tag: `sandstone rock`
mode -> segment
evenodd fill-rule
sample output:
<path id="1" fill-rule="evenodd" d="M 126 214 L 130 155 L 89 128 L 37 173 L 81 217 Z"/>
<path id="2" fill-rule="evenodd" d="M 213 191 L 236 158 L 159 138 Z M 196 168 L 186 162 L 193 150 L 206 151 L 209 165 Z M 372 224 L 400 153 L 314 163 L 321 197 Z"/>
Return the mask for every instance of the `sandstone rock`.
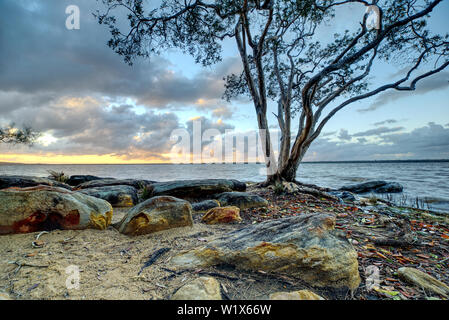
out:
<path id="1" fill-rule="evenodd" d="M 106 179 L 94 180 L 87 182 L 81 184 L 77 186 L 77 189 L 83 189 L 103 187 L 109 186 L 113 186 L 124 185 L 131 186 L 137 189 L 141 189 L 144 186 L 148 186 L 155 182 L 147 180 L 122 179 L 120 181 L 119 179 L 115 179 L 109 178 L 111 179 Z"/>
<path id="2" fill-rule="evenodd" d="M 91 181 L 98 180 L 108 179 L 110 180 L 115 178 L 108 178 L 100 177 L 89 175 L 73 175 L 67 180 L 67 184 L 71 185 L 72 186 L 77 186 L 83 183 Z"/>
<path id="3" fill-rule="evenodd" d="M 243 192 L 225 192 L 214 196 L 220 202 L 221 206 L 234 206 L 238 207 L 242 210 L 249 208 L 265 207 L 268 206 L 268 201 L 264 199 L 257 195 L 252 194 Z"/>
<path id="4" fill-rule="evenodd" d="M 204 213 L 213 208 L 220 207 L 220 203 L 216 200 L 206 200 L 204 201 L 190 204 L 192 205 L 192 209 L 194 213 Z"/>
<path id="5" fill-rule="evenodd" d="M 59 182 L 46 178 L 27 176 L 8 176 L 4 175 L 0 177 L 0 189 L 4 189 L 12 187 L 24 188 L 28 187 L 32 187 L 42 185 L 58 187 L 70 190 L 73 189 L 69 185 Z"/>
<path id="6" fill-rule="evenodd" d="M 2 292 L 0 292 L 0 301 L 5 300 L 13 300 L 10 296 L 9 294 Z"/>
<path id="7" fill-rule="evenodd" d="M 349 191 L 355 193 L 361 194 L 370 192 L 381 193 L 399 193 L 403 191 L 403 186 L 398 183 L 394 182 L 378 181 L 370 181 L 364 183 L 346 186 L 341 187 L 339 191 Z"/>
<path id="8" fill-rule="evenodd" d="M 405 281 L 410 283 L 420 288 L 424 288 L 424 289 L 432 292 L 438 294 L 445 296 L 447 299 L 449 296 L 449 288 L 446 284 L 419 270 L 414 268 L 408 267 L 403 267 L 398 269 L 398 273 L 399 277 Z"/>
<path id="9" fill-rule="evenodd" d="M 138 203 L 137 189 L 133 187 L 125 185 L 119 185 L 115 186 L 109 186 L 94 188 L 83 189 L 78 192 L 108 201 L 113 207 L 132 207 Z"/>
<path id="10" fill-rule="evenodd" d="M 210 209 L 202 218 L 202 222 L 209 224 L 216 224 L 223 223 L 238 222 L 242 220 L 240 216 L 240 208 L 231 206 L 229 207 L 219 207 Z"/>
<path id="11" fill-rule="evenodd" d="M 358 268 L 357 253 L 341 231 L 335 229 L 335 219 L 334 215 L 315 213 L 270 221 L 248 226 L 230 233 L 211 241 L 206 245 L 200 248 L 184 252 L 174 257 L 171 261 L 176 269 L 206 267 L 224 263 L 246 270 L 261 270 L 269 272 L 288 274 L 300 278 L 313 285 L 320 286 L 357 288 L 360 282 Z"/>
<path id="12" fill-rule="evenodd" d="M 110 225 L 113 211 L 111 205 L 106 201 L 76 192 L 72 192 L 65 189 L 46 186 L 37 186 L 26 188 L 11 188 L 0 190 L 0 234 L 17 233 L 24 233 L 44 230 L 63 229 L 83 229 L 88 228 L 105 229 Z"/>
<path id="13" fill-rule="evenodd" d="M 222 300 L 222 297 L 219 282 L 215 278 L 209 277 L 200 277 L 186 284 L 177 290 L 177 291 L 171 298 L 171 300 Z"/>
<path id="14" fill-rule="evenodd" d="M 212 179 L 207 180 L 191 180 L 175 181 L 154 183 L 149 187 L 152 196 L 156 196 L 167 195 L 182 198 L 203 198 L 209 195 L 229 191 L 246 189 L 246 184 L 245 184 L 236 180 Z"/>
<path id="15" fill-rule="evenodd" d="M 177 227 L 192 226 L 193 222 L 191 211 L 191 206 L 189 202 L 169 196 L 160 196 L 151 198 L 139 204 L 130 210 L 118 225 L 118 230 L 122 233 L 129 235 L 140 235 L 164 230 Z"/>
<path id="16" fill-rule="evenodd" d="M 288 292 L 277 292 L 270 295 L 269 298 L 271 300 L 325 300 L 325 299 L 311 291 L 307 290 L 298 290 L 300 291 Z"/>

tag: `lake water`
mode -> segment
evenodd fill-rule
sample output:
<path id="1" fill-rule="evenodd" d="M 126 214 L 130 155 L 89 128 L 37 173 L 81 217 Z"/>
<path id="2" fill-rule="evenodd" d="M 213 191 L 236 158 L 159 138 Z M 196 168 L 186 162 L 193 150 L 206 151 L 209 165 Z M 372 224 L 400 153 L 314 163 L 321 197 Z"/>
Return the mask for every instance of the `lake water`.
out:
<path id="1" fill-rule="evenodd" d="M 344 185 L 359 183 L 372 180 L 384 180 L 398 182 L 404 186 L 404 194 L 394 195 L 397 201 L 407 201 L 411 204 L 415 203 L 417 197 L 422 200 L 426 199 L 429 203 L 430 209 L 449 212 L 449 161 L 445 162 L 355 162 L 333 163 L 303 163 L 300 167 L 297 178 L 301 182 L 314 184 L 325 187 L 338 188 Z M 159 181 L 198 179 L 230 178 L 245 181 L 253 181 L 257 182 L 265 180 L 263 164 L 215 164 L 193 165 L 176 165 L 170 164 L 150 165 L 20 165 L 0 164 L 0 175 L 15 175 L 48 176 L 48 170 L 61 171 L 68 175 L 87 174 L 105 177 L 145 179 Z"/>

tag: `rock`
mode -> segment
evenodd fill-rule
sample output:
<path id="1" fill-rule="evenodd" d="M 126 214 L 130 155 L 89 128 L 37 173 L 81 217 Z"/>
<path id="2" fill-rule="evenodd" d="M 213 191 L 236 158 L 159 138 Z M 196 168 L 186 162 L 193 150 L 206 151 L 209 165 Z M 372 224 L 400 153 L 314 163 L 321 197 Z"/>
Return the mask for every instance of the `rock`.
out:
<path id="1" fill-rule="evenodd" d="M 90 228 L 101 229 L 105 229 L 110 225 L 113 211 L 111 205 L 106 201 L 76 192 L 72 192 L 61 188 L 45 186 L 38 186 L 26 188 L 11 188 L 0 190 L 0 234 L 19 233 L 23 233 L 57 229 L 68 229 L 73 230 Z"/>
<path id="2" fill-rule="evenodd" d="M 200 202 L 196 203 L 192 203 L 192 209 L 194 213 L 204 213 L 213 208 L 220 207 L 220 203 L 216 200 L 207 200 Z"/>
<path id="3" fill-rule="evenodd" d="M 359 194 L 371 192 L 380 193 L 399 193 L 403 191 L 403 186 L 398 183 L 394 182 L 378 181 L 372 181 L 363 183 L 341 187 L 339 191 L 348 191 Z"/>
<path id="4" fill-rule="evenodd" d="M 193 226 L 193 221 L 191 211 L 191 206 L 189 202 L 169 196 L 160 196 L 151 198 L 139 204 L 130 210 L 118 225 L 118 230 L 122 233 L 129 235 L 141 235 L 173 228 L 189 226 Z"/>
<path id="5" fill-rule="evenodd" d="M 246 227 L 229 233 L 212 241 L 200 248 L 184 252 L 174 257 L 171 262 L 176 269 L 182 269 L 199 268 L 222 264 L 232 265 L 239 269 L 256 271 L 261 270 L 268 272 L 280 273 L 298 277 L 315 286 L 346 287 L 353 289 L 357 288 L 360 282 L 358 268 L 357 253 L 341 231 L 335 229 L 335 216 L 327 214 L 315 213 L 264 222 Z"/>
<path id="6" fill-rule="evenodd" d="M 171 300 L 222 300 L 222 297 L 219 282 L 215 278 L 209 277 L 200 277 L 186 284 L 177 290 L 177 291 L 171 298 Z"/>
<path id="7" fill-rule="evenodd" d="M 101 180 L 108 179 L 110 180 L 115 178 L 106 178 L 89 175 L 73 175 L 67 180 L 67 184 L 68 184 L 71 186 L 77 186 L 83 183 L 92 181 L 97 180 Z"/>
<path id="8" fill-rule="evenodd" d="M 357 200 L 356 196 L 352 193 L 347 191 L 330 191 L 329 194 L 337 197 L 343 201 L 343 202 L 346 201 L 353 202 L 357 201 Z"/>
<path id="9" fill-rule="evenodd" d="M 152 196 L 158 196 L 165 195 L 183 198 L 203 198 L 209 195 L 229 191 L 246 189 L 246 184 L 245 184 L 236 180 L 212 179 L 207 180 L 186 180 L 154 183 L 149 187 Z"/>
<path id="10" fill-rule="evenodd" d="M 0 301 L 11 300 L 13 300 L 10 296 L 9 294 L 2 292 L 0 292 Z"/>
<path id="11" fill-rule="evenodd" d="M 252 194 L 243 192 L 226 192 L 213 196 L 220 202 L 221 206 L 236 206 L 243 210 L 248 208 L 267 207 L 268 205 L 268 201 L 264 199 L 257 195 Z"/>
<path id="12" fill-rule="evenodd" d="M 269 298 L 271 300 L 325 300 L 325 299 L 311 291 L 307 290 L 298 290 L 300 291 L 288 292 L 277 292 L 270 295 Z"/>
<path id="13" fill-rule="evenodd" d="M 125 185 L 133 187 L 137 189 L 141 189 L 143 187 L 148 186 L 155 182 L 147 180 L 122 179 L 121 180 L 117 179 L 114 179 L 110 178 L 112 179 L 106 179 L 94 180 L 87 182 L 81 184 L 77 186 L 77 189 L 84 189 L 111 186 Z"/>
<path id="14" fill-rule="evenodd" d="M 138 203 L 137 189 L 133 187 L 125 185 L 119 185 L 115 186 L 109 186 L 93 188 L 83 189 L 78 192 L 108 201 L 113 207 L 132 207 Z"/>
<path id="15" fill-rule="evenodd" d="M 300 191 L 300 189 L 297 184 L 296 184 L 292 182 L 284 182 L 286 181 L 282 182 L 282 186 L 283 186 L 285 192 L 288 193 L 293 194 L 291 193 L 296 193 Z"/>
<path id="16" fill-rule="evenodd" d="M 72 190 L 71 186 L 67 185 L 67 184 L 56 181 L 46 178 L 27 176 L 10 176 L 2 175 L 0 178 L 0 189 L 4 189 L 12 187 L 24 188 L 28 187 L 32 187 L 40 185 L 52 186 Z"/>
<path id="17" fill-rule="evenodd" d="M 240 214 L 240 209 L 237 207 L 231 206 L 229 207 L 219 207 L 210 209 L 202 218 L 202 222 L 209 224 L 216 224 L 223 223 L 238 222 L 242 221 Z"/>
<path id="18" fill-rule="evenodd" d="M 447 298 L 449 297 L 449 288 L 446 284 L 419 270 L 414 268 L 408 267 L 403 267 L 398 269 L 398 274 L 401 279 L 414 285 L 420 288 L 424 288 L 424 289 L 443 296 Z"/>

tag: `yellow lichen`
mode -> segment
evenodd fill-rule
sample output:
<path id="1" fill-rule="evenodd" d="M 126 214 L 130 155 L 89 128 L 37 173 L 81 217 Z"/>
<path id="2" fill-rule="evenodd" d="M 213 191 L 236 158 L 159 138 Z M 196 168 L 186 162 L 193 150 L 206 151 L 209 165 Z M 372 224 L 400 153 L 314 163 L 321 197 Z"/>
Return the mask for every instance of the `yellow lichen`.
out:
<path id="1" fill-rule="evenodd" d="M 95 212 L 91 212 L 90 217 L 90 224 L 93 228 L 103 230 L 107 228 L 111 223 L 112 219 L 113 211 L 111 208 L 111 211 L 105 213 L 104 215 L 100 214 L 96 214 Z"/>

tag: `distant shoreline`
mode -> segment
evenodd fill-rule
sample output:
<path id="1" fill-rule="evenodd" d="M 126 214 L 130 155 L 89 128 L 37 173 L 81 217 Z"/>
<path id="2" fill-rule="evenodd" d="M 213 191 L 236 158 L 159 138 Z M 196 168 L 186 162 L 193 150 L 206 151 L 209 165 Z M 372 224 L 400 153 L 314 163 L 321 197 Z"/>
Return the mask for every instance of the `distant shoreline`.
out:
<path id="1" fill-rule="evenodd" d="M 128 163 L 106 164 L 102 163 L 82 164 L 58 164 L 36 163 L 26 163 L 4 162 L 0 162 L 0 165 L 46 165 L 51 166 L 72 165 L 83 166 L 98 165 L 102 165 L 106 166 L 109 165 L 113 166 L 118 165 L 131 165 L 135 166 L 142 165 L 202 165 L 225 164 L 264 164 L 261 162 L 249 162 L 227 163 L 134 163 Z M 418 160 L 359 160 L 337 161 L 305 161 L 301 164 L 337 164 L 360 163 L 440 163 L 449 162 L 449 159 L 420 159 Z"/>

